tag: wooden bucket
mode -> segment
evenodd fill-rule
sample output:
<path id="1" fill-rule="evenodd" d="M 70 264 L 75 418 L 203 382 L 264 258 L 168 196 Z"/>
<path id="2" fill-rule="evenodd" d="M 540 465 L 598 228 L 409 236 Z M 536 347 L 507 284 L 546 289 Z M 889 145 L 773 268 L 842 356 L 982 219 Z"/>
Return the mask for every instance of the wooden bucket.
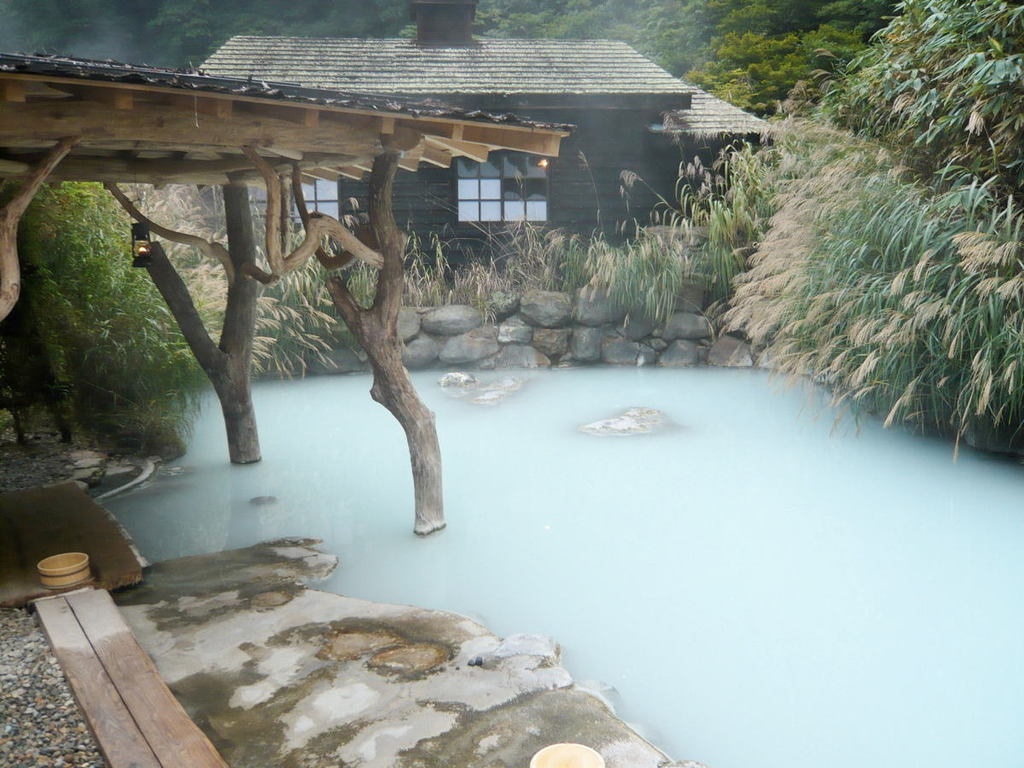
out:
<path id="1" fill-rule="evenodd" d="M 79 552 L 71 552 L 50 556 L 38 562 L 37 567 L 41 582 L 45 587 L 53 589 L 71 587 L 88 581 L 91 577 L 88 554 Z"/>

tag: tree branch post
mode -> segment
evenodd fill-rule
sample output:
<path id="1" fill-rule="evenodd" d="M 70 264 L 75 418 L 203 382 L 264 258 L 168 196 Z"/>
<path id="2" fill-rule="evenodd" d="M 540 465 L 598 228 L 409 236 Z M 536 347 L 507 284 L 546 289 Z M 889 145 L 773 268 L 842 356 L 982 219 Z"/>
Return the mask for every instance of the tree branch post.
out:
<path id="1" fill-rule="evenodd" d="M 399 155 L 392 150 L 375 157 L 369 187 L 369 218 L 383 261 L 377 282 L 377 293 L 373 304 L 368 310 L 357 306 L 341 277 L 333 276 L 328 281 L 328 288 L 336 306 L 370 360 L 374 378 L 371 396 L 393 414 L 406 433 L 414 484 L 415 506 L 414 533 L 426 535 L 445 527 L 443 501 L 442 462 L 434 415 L 419 398 L 403 363 L 401 343 L 396 329 L 404 285 L 404 260 L 405 238 L 395 223 L 392 206 L 392 191 Z"/>
<path id="2" fill-rule="evenodd" d="M 219 344 L 214 343 L 195 306 L 187 286 L 159 243 L 153 243 L 147 271 L 167 305 L 194 355 L 216 392 L 224 418 L 230 461 L 236 464 L 254 463 L 262 459 L 251 392 L 250 371 L 257 301 L 259 286 L 254 280 L 232 278 L 255 269 L 255 243 L 247 191 L 244 187 L 224 186 L 225 214 L 228 232 L 228 247 L 161 226 L 144 216 L 116 185 L 106 184 L 107 188 L 133 219 L 147 223 L 152 231 L 170 240 L 191 245 L 218 260 L 224 267 L 228 277 L 228 291 L 223 328 Z"/>

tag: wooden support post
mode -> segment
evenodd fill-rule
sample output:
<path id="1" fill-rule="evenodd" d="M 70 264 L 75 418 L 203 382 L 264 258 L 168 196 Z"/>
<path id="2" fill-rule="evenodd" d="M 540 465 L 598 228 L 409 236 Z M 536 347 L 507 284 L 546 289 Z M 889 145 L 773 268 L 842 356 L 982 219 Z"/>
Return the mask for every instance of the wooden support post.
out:
<path id="1" fill-rule="evenodd" d="M 403 363 L 397 324 L 404 286 L 405 235 L 397 228 L 392 207 L 393 184 L 399 161 L 398 151 L 387 151 L 375 159 L 369 185 L 369 211 L 370 225 L 383 258 L 375 299 L 372 307 L 362 308 L 356 303 L 343 280 L 336 276 L 329 279 L 328 288 L 337 307 L 371 362 L 374 378 L 370 396 L 389 410 L 399 422 L 406 434 L 414 482 L 415 508 L 414 533 L 426 535 L 445 527 L 444 517 L 441 456 L 434 415 L 419 398 Z"/>

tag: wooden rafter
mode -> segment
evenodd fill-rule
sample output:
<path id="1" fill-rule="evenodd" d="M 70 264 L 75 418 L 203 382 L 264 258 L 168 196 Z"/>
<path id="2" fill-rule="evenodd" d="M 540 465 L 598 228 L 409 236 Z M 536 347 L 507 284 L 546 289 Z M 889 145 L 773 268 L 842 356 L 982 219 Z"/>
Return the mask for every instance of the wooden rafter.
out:
<path id="1" fill-rule="evenodd" d="M 428 145 L 444 150 L 455 156 L 464 156 L 479 162 L 485 162 L 491 150 L 491 146 L 435 136 L 426 136 L 425 140 Z"/>
<path id="2" fill-rule="evenodd" d="M 118 182 L 221 184 L 230 183 L 263 184 L 263 178 L 240 153 L 240 145 L 254 146 L 283 175 L 295 160 L 305 169 L 320 168 L 345 177 L 362 178 L 385 144 L 401 153 L 400 165 L 410 171 L 423 162 L 439 166 L 461 155 L 481 160 L 495 147 L 552 155 L 564 131 L 491 122 L 481 119 L 412 114 L 399 110 L 392 112 L 335 101 L 315 104 L 280 95 L 262 96 L 186 88 L 166 83 L 113 81 L 46 73 L 1 71 L 0 84 L 0 178 L 22 177 L 62 136 L 81 135 L 81 142 L 53 173 L 52 181 L 79 180 Z"/>

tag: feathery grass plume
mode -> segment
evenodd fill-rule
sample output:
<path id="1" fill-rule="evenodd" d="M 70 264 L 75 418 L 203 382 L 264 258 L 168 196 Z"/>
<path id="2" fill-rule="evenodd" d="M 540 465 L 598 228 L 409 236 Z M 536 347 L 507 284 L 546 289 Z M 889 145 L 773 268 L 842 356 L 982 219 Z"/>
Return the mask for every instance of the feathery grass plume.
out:
<path id="1" fill-rule="evenodd" d="M 603 240 L 595 240 L 590 245 L 586 269 L 592 275 L 587 285 L 590 290 L 603 289 L 611 301 L 633 313 L 660 322 L 666 321 L 676 308 L 677 300 L 686 281 L 694 277 L 693 264 L 689 257 L 690 252 L 678 231 L 672 229 L 668 235 L 654 231 L 641 231 L 638 237 L 622 246 L 614 246 Z"/>
<path id="2" fill-rule="evenodd" d="M 258 299 L 256 323 L 253 345 L 253 365 L 255 373 L 287 378 L 305 375 L 312 362 L 327 363 L 326 354 L 344 338 L 343 325 L 336 315 L 333 304 L 326 290 L 322 268 L 314 263 L 287 274 L 281 280 L 265 289 Z"/>
<path id="3" fill-rule="evenodd" d="M 738 278 L 734 306 L 725 316 L 730 328 L 744 330 L 756 345 L 765 349 L 782 372 L 816 377 L 831 387 L 836 402 L 879 413 L 887 424 L 902 423 L 959 437 L 981 428 L 1016 429 L 1024 417 L 1024 214 L 1013 198 L 1000 199 L 989 184 L 968 184 L 940 194 L 908 181 L 878 146 L 820 126 L 799 124 L 778 134 L 776 148 L 783 156 L 778 168 L 800 168 L 799 176 L 778 180 L 780 208 L 752 260 L 752 269 Z"/>

